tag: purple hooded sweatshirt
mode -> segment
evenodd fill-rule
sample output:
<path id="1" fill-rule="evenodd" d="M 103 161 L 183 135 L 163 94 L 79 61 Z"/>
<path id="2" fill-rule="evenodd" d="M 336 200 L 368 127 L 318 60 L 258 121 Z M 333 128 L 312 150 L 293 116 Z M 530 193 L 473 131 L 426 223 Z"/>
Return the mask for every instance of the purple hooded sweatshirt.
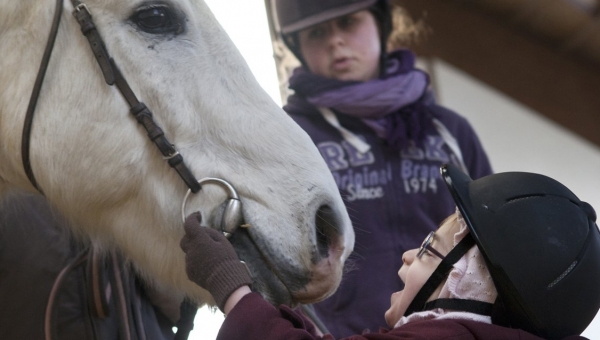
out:
<path id="1" fill-rule="evenodd" d="M 374 95 L 363 100 L 376 110 L 377 99 L 382 99 L 392 112 L 367 116 L 363 110 L 346 110 L 353 100 L 340 103 L 340 96 L 331 95 L 331 91 L 350 91 L 344 87 L 371 83 L 344 82 L 328 80 L 299 69 L 290 80 L 290 87 L 297 93 L 290 97 L 284 109 L 311 137 L 328 165 L 339 188 L 353 223 L 356 239 L 354 251 L 347 262 L 347 269 L 339 288 L 333 296 L 314 305 L 317 314 L 336 339 L 361 333 L 366 329 L 373 331 L 385 326 L 384 313 L 389 308 L 391 294 L 404 288 L 397 274 L 402 264 L 402 253 L 417 247 L 429 232 L 436 229 L 443 220 L 455 211 L 455 204 L 440 175 L 440 166 L 446 163 L 459 163 L 458 158 L 431 122 L 433 118 L 441 122 L 458 143 L 466 169 L 473 179 L 492 174 L 491 166 L 478 138 L 466 119 L 436 103 L 427 90 L 428 77 L 418 76 L 423 72 L 414 69 L 414 56 L 408 51 L 399 51 L 389 57 L 400 61 L 400 66 L 378 80 L 399 77 L 394 86 L 407 88 L 397 92 L 398 102 L 405 102 L 400 108 L 389 103 L 390 91 L 381 96 Z M 341 125 L 372 146 L 368 152 L 361 153 L 344 139 L 340 131 L 328 123 L 312 103 L 325 106 L 332 97 L 335 102 L 331 107 Z M 411 87 L 419 87 L 416 97 Z"/>

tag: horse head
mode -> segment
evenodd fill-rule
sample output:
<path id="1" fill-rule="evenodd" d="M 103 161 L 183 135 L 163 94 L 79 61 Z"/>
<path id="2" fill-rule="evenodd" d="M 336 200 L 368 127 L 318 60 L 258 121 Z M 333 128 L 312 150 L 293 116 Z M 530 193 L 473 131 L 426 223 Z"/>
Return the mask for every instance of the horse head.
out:
<path id="1" fill-rule="evenodd" d="M 224 179 L 234 187 L 242 204 L 243 223 L 249 227 L 235 233 L 231 241 L 255 278 L 255 288 L 273 303 L 306 303 L 320 300 L 333 293 L 341 279 L 343 263 L 353 249 L 354 235 L 348 215 L 331 174 L 309 137 L 260 88 L 240 54 L 203 2 L 191 0 L 126 1 L 106 0 L 87 0 L 86 5 L 109 52 L 133 91 L 154 113 L 154 119 L 177 149 L 195 178 L 214 177 Z M 146 132 L 129 113 L 126 100 L 114 86 L 107 86 L 89 44 L 72 15 L 73 6 L 65 0 L 55 44 L 41 90 L 30 135 L 29 157 L 33 174 L 48 200 L 71 221 L 75 232 L 88 235 L 95 244 L 106 249 L 115 247 L 124 253 L 138 271 L 152 282 L 189 296 L 199 302 L 211 301 L 208 293 L 188 280 L 184 270 L 184 255 L 179 246 L 183 233 L 181 214 L 182 199 L 188 188 L 147 137 Z M 0 49 L 5 51 L 0 61 L 0 192 L 16 187 L 34 191 L 22 164 L 21 139 L 26 110 L 51 25 L 55 5 L 53 0 L 0 1 Z M 219 185 L 208 183 L 188 199 L 184 214 L 200 211 L 207 226 L 219 225 L 227 194 Z"/>

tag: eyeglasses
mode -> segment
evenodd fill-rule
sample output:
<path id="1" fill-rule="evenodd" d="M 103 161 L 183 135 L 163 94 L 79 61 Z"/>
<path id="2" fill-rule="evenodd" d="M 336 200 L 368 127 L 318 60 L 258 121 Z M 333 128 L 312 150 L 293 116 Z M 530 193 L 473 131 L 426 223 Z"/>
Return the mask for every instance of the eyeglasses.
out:
<path id="1" fill-rule="evenodd" d="M 433 230 L 432 232 L 430 232 L 421 245 L 419 249 L 416 257 L 420 259 L 425 252 L 429 251 L 438 257 L 443 260 L 445 257 L 439 252 L 430 245 L 433 241 L 435 233 Z"/>

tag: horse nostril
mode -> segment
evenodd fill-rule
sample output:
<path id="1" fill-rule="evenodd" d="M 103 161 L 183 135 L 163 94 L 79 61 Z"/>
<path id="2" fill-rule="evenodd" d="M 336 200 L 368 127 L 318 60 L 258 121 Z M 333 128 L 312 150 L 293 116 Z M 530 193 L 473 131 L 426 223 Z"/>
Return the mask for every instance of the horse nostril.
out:
<path id="1" fill-rule="evenodd" d="M 330 206 L 324 205 L 317 210 L 315 221 L 317 248 L 320 258 L 327 258 L 329 255 L 329 250 L 331 245 L 337 242 L 340 232 L 338 229 L 339 224 L 334 211 Z"/>

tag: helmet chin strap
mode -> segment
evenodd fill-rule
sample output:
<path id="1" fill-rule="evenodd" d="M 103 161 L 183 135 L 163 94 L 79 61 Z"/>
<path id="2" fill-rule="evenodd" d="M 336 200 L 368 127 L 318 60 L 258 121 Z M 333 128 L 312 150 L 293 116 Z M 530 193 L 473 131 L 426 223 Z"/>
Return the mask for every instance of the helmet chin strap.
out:
<path id="1" fill-rule="evenodd" d="M 437 299 L 426 303 L 422 311 L 437 309 L 436 308 L 466 312 L 488 316 L 492 316 L 492 312 L 494 311 L 494 304 L 486 302 L 475 300 L 461 299 L 449 298 L 444 299 Z"/>
<path id="2" fill-rule="evenodd" d="M 454 264 L 470 249 L 476 244 L 471 234 L 469 233 L 450 251 L 438 266 L 417 294 L 403 315 L 407 316 L 416 312 L 430 310 L 436 308 L 442 308 L 465 311 L 480 314 L 491 315 L 491 304 L 473 300 L 449 299 L 440 299 L 429 302 L 427 301 L 439 286 L 447 277 L 452 269 Z M 486 314 L 488 307 L 490 314 Z"/>

